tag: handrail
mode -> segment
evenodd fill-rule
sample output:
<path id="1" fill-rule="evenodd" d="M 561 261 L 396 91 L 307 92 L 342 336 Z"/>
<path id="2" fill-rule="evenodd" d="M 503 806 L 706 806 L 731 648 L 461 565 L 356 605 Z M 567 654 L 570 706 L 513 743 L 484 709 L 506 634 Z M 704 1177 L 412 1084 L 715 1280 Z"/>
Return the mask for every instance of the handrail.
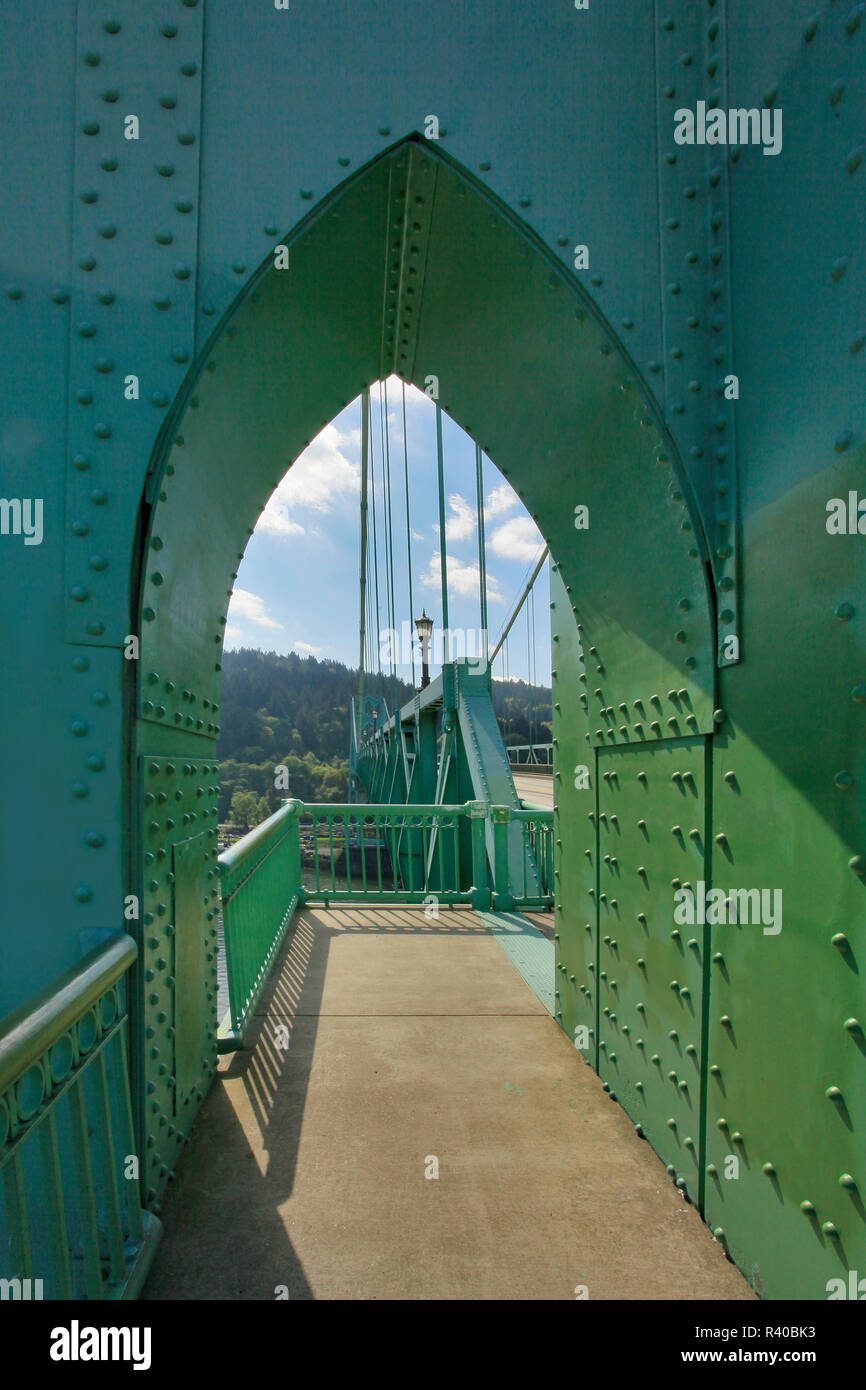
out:
<path id="1" fill-rule="evenodd" d="M 302 803 L 295 799 L 290 799 L 274 813 L 220 854 L 219 861 L 223 873 L 227 875 L 234 871 L 243 860 L 256 849 L 259 844 L 263 843 L 280 822 L 291 819 Z"/>
<path id="2" fill-rule="evenodd" d="M 0 1096 L 24 1075 L 53 1044 L 129 967 L 137 957 L 137 945 L 129 935 L 121 934 L 109 942 L 96 947 L 52 982 L 0 1021 Z"/>

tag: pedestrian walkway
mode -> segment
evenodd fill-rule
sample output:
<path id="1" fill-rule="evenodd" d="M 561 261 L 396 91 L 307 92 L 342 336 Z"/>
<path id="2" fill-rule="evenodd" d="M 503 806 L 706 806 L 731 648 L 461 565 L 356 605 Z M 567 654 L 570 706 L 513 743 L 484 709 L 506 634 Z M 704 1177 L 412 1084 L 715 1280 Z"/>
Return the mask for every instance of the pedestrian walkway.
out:
<path id="1" fill-rule="evenodd" d="M 664 1167 L 549 1015 L 482 920 L 469 909 L 443 910 L 431 921 L 420 907 L 305 909 L 295 918 L 243 1052 L 224 1057 L 162 1206 L 167 1232 L 143 1296 L 150 1299 L 573 1299 L 585 1288 L 590 1299 L 750 1299 L 752 1291 L 666 1175 Z"/>

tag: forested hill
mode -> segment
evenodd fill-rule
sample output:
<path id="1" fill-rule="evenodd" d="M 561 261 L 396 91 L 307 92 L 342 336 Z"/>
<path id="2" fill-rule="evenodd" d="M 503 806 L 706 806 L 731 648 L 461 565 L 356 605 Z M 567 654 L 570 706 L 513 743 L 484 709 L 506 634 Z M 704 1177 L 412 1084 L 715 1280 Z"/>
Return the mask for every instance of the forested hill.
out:
<path id="1" fill-rule="evenodd" d="M 308 801 L 342 801 L 346 795 L 350 703 L 358 688 L 358 671 L 335 661 L 245 649 L 223 653 L 222 666 L 221 731 L 218 747 L 221 769 L 220 821 L 234 819 L 230 809 L 235 793 L 245 793 L 244 814 L 257 820 L 278 807 L 283 792 L 274 790 L 274 767 L 282 763 L 289 768 L 290 794 Z M 509 744 L 529 742 L 531 723 L 533 739 L 544 742 L 551 739 L 551 690 L 518 682 L 494 681 L 493 698 L 505 741 Z M 398 699 L 401 704 L 412 698 L 412 686 L 398 681 Z M 392 684 L 388 680 L 385 695 L 389 710 L 392 704 Z"/>
<path id="2" fill-rule="evenodd" d="M 313 754 L 319 761 L 348 758 L 350 700 L 358 694 L 358 672 L 336 661 L 319 661 L 315 657 L 283 656 L 252 649 L 224 652 L 222 665 L 221 732 L 218 747 L 218 757 L 257 762 L 273 755 L 274 762 L 282 761 L 284 753 Z M 412 696 L 410 685 L 399 682 L 398 697 L 402 703 Z M 390 710 L 392 702 L 390 680 L 386 700 Z"/>

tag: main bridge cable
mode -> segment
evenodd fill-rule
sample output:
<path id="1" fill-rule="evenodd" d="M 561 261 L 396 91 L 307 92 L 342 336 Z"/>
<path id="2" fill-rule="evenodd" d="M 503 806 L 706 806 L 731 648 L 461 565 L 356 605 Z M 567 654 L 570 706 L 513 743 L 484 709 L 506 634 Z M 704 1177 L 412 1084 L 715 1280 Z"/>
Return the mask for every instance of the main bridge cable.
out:
<path id="1" fill-rule="evenodd" d="M 512 614 L 501 633 L 490 659 L 491 665 L 519 614 L 549 553 L 549 547 L 545 544 L 540 556 Z"/>

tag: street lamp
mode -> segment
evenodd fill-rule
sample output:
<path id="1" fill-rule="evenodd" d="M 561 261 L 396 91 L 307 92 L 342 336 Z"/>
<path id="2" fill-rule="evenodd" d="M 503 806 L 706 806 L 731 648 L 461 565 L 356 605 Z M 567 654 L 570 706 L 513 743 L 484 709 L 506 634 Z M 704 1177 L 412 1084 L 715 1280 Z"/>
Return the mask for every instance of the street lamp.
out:
<path id="1" fill-rule="evenodd" d="M 433 628 L 433 621 L 422 608 L 422 616 L 415 619 L 416 628 L 421 647 L 422 666 L 421 689 L 425 688 L 430 682 L 428 661 L 430 644 Z"/>

